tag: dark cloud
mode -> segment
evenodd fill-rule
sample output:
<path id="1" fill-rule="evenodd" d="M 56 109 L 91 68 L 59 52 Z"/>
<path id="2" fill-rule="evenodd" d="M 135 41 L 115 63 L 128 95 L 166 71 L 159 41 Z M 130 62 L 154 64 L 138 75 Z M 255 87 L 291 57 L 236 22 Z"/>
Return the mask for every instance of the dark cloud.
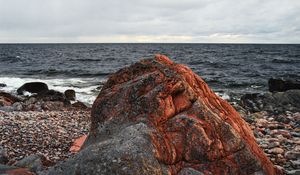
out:
<path id="1" fill-rule="evenodd" d="M 238 0 L 154 0 L 112 0 L 108 1 L 100 0 L 50 0 L 46 1 L 36 0 L 0 0 L 0 42 L 111 42 L 258 42 L 281 43 L 300 43 L 300 37 L 299 33 L 300 25 L 300 1 L 296 0 L 246 0 L 242 1 Z"/>

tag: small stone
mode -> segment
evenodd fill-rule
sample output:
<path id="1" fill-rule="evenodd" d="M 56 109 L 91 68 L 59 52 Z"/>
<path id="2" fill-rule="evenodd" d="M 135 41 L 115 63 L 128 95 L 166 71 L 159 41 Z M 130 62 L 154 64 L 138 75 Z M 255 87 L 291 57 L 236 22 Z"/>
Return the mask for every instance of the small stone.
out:
<path id="1" fill-rule="evenodd" d="M 294 161 L 290 161 L 293 168 L 294 167 L 296 169 L 300 169 L 300 159 Z"/>
<path id="2" fill-rule="evenodd" d="M 16 163 L 15 166 L 22 168 L 27 168 L 31 171 L 36 172 L 43 170 L 42 157 L 41 155 L 32 155 L 27 157 L 26 157 Z"/>
<path id="3" fill-rule="evenodd" d="M 8 156 L 6 150 L 2 147 L 0 145 L 0 164 L 6 164 L 8 161 Z"/>
<path id="4" fill-rule="evenodd" d="M 300 137 L 300 133 L 298 132 L 291 132 L 291 135 L 294 137 Z"/>
<path id="5" fill-rule="evenodd" d="M 274 136 L 281 135 L 286 138 L 291 138 L 291 133 L 290 135 L 289 131 L 283 130 L 272 130 L 270 133 L 271 136 Z"/>
<path id="6" fill-rule="evenodd" d="M 295 148 L 292 149 L 295 151 L 300 152 L 300 145 L 296 145 Z M 295 143 L 296 143 L 296 142 L 295 141 Z"/>
<path id="7" fill-rule="evenodd" d="M 277 123 L 270 123 L 270 125 L 269 123 L 267 127 L 272 130 L 275 129 L 284 129 L 284 126 Z"/>
<path id="8" fill-rule="evenodd" d="M 293 160 L 298 159 L 296 158 L 300 158 L 300 152 L 292 151 L 287 151 L 284 156 L 288 159 Z"/>
<path id="9" fill-rule="evenodd" d="M 278 165 L 274 165 L 276 169 L 277 168 L 280 172 L 284 172 L 284 168 L 283 167 Z"/>
<path id="10" fill-rule="evenodd" d="M 10 99 L 6 97 L 0 96 L 0 106 L 11 106 L 13 103 L 14 102 Z"/>
<path id="11" fill-rule="evenodd" d="M 263 127 L 269 122 L 265 119 L 259 118 L 254 121 L 256 121 L 256 125 L 259 127 Z"/>
<path id="12" fill-rule="evenodd" d="M 21 102 L 17 102 L 12 105 L 15 111 L 21 111 L 23 108 L 23 106 Z"/>
<path id="13" fill-rule="evenodd" d="M 277 142 L 273 142 L 269 143 L 268 148 L 272 148 L 277 147 L 281 144 L 280 143 L 276 141 Z"/>
<path id="14" fill-rule="evenodd" d="M 288 175 L 300 175 L 300 169 L 295 169 L 297 170 L 292 170 L 287 172 Z"/>
<path id="15" fill-rule="evenodd" d="M 276 154 L 280 154 L 284 153 L 284 150 L 281 148 L 277 147 L 275 148 L 274 148 L 268 151 L 269 153 Z"/>

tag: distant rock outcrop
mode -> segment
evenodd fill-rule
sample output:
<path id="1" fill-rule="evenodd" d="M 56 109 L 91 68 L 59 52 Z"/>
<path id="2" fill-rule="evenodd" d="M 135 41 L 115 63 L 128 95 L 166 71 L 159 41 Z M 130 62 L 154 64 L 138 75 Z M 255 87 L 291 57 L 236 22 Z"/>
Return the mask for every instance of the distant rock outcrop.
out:
<path id="1" fill-rule="evenodd" d="M 215 94 L 202 79 L 185 66 L 173 62 L 165 56 L 159 54 L 153 59 L 143 60 L 129 67 L 122 69 L 111 76 L 103 87 L 92 108 L 92 123 L 90 133 L 81 150 L 75 157 L 57 165 L 49 170 L 46 174 L 147 174 L 151 175 L 162 174 L 178 174 L 182 175 L 189 174 L 193 175 L 206 174 L 222 175 L 231 174 L 245 175 L 256 174 L 280 174 L 258 146 L 250 128 L 234 109 L 234 108 Z"/>
<path id="2" fill-rule="evenodd" d="M 284 92 L 276 92 L 270 93 L 270 92 L 262 94 L 246 94 L 242 96 L 240 102 L 241 106 L 252 113 L 256 112 L 265 111 L 266 111 L 272 114 L 279 114 L 284 113 L 287 111 L 296 112 L 300 112 L 300 90 L 296 89 L 294 90 L 288 90 Z"/>
<path id="3" fill-rule="evenodd" d="M 288 79 L 278 78 L 270 78 L 268 82 L 269 90 L 271 92 L 282 92 L 293 89 L 300 89 L 300 81 Z"/>

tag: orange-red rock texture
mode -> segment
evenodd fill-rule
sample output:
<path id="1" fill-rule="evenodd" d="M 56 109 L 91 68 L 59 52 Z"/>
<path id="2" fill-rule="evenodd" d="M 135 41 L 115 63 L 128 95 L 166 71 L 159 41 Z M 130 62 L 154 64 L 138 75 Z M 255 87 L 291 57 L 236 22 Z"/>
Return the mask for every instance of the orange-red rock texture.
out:
<path id="1" fill-rule="evenodd" d="M 154 59 L 143 60 L 129 67 L 124 68 L 110 76 L 93 105 L 92 112 L 92 123 L 90 133 L 82 149 L 75 158 L 53 170 L 48 174 L 74 174 L 79 173 L 84 174 L 101 172 L 103 174 L 181 174 L 206 174 L 219 175 L 234 174 L 238 175 L 243 174 L 266 174 L 271 175 L 279 173 L 258 146 L 250 128 L 230 104 L 216 95 L 201 78 L 184 65 L 175 63 L 165 56 L 157 54 Z M 75 171 L 70 171 L 71 167 Z"/>

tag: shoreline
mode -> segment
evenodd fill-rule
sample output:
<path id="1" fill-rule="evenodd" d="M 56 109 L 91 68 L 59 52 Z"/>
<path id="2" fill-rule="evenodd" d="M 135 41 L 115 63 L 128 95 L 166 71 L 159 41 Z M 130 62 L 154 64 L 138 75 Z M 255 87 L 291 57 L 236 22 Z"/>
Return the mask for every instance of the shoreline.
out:
<path id="1" fill-rule="evenodd" d="M 0 160 L 5 156 L 8 161 L 0 162 L 10 166 L 15 166 L 21 160 L 36 155 L 42 156 L 46 160 L 45 169 L 76 154 L 69 150 L 76 139 L 88 134 L 90 126 L 90 116 L 91 108 L 86 108 L 82 106 L 78 106 L 68 103 L 63 100 L 57 100 L 57 97 L 51 100 L 52 96 L 37 95 L 29 97 L 23 96 L 21 102 L 12 102 L 10 106 L 14 106 L 11 110 L 3 111 L 5 108 L 0 108 L 0 136 L 1 140 L 0 145 L 0 154 L 4 149 L 6 155 L 0 155 Z M 277 114 L 269 112 L 263 110 L 254 112 L 247 106 L 240 106 L 241 101 L 238 101 L 232 104 L 251 128 L 258 144 L 262 148 L 269 159 L 280 169 L 290 174 L 299 169 L 299 163 L 297 159 L 300 154 L 300 113 L 296 111 L 292 112 L 287 110 Z M 250 98 L 245 100 L 254 100 L 259 100 Z"/>

